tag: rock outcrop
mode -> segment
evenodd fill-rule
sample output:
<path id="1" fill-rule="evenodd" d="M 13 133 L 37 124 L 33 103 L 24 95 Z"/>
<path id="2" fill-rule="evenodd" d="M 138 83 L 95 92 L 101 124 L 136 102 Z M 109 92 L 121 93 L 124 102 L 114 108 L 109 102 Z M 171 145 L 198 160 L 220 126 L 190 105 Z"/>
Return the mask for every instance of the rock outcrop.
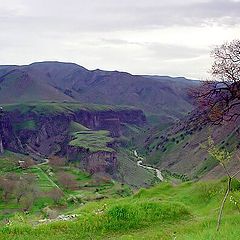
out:
<path id="1" fill-rule="evenodd" d="M 70 161 L 77 161 L 80 163 L 80 167 L 92 174 L 99 173 L 107 173 L 113 177 L 116 176 L 117 168 L 117 153 L 109 146 L 110 151 L 101 150 L 92 152 L 81 147 L 74 146 L 70 146 L 69 143 L 72 139 L 69 130 L 72 122 L 78 123 L 92 130 L 108 130 L 112 138 L 121 136 L 122 132 L 122 124 L 128 124 L 143 125 L 146 121 L 144 113 L 140 110 L 135 109 L 117 110 L 101 110 L 97 111 L 79 110 L 64 112 L 41 113 L 34 111 L 30 111 L 24 112 L 17 109 L 4 114 L 0 120 L 0 154 L 5 148 L 13 151 L 35 155 L 49 156 L 54 154 L 64 156 Z"/>
<path id="2" fill-rule="evenodd" d="M 4 151 L 3 147 L 2 136 L 0 136 L 0 153 L 1 155 Z"/>
<path id="3" fill-rule="evenodd" d="M 110 152 L 106 151 L 100 151 L 92 153 L 88 152 L 88 150 L 83 148 L 71 146 L 68 146 L 67 153 L 67 157 L 69 161 L 74 162 L 79 161 L 79 165 L 81 169 L 83 169 L 91 174 L 101 173 L 102 174 L 106 173 L 112 176 L 112 177 L 116 177 L 117 170 L 118 166 L 117 161 L 117 153 L 114 151 Z"/>
<path id="4" fill-rule="evenodd" d="M 23 148 L 21 143 L 19 139 L 16 135 L 14 131 L 9 117 L 8 114 L 1 111 L 0 116 L 0 153 L 4 153 L 4 149 L 7 149 L 16 152 L 23 152 Z"/>

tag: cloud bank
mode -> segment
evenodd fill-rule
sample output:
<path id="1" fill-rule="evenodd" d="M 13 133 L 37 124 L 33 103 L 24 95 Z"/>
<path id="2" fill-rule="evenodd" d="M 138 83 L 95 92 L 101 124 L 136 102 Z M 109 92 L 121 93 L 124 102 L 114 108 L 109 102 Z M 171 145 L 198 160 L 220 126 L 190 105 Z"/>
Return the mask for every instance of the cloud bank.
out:
<path id="1" fill-rule="evenodd" d="M 119 1 L 111 0 L 43 0 L 39 1 L 27 0 L 0 1 L 0 29 L 1 33 L 0 40 L 0 64 L 24 64 L 36 61 L 53 60 L 75 62 L 91 69 L 98 68 L 127 71 L 138 74 L 154 74 L 180 76 L 185 76 L 193 78 L 205 78 L 207 70 L 210 66 L 209 51 L 215 45 L 234 38 L 239 38 L 240 31 L 240 1 L 226 0 L 187 0 L 183 1 L 175 0 L 123 0 Z"/>

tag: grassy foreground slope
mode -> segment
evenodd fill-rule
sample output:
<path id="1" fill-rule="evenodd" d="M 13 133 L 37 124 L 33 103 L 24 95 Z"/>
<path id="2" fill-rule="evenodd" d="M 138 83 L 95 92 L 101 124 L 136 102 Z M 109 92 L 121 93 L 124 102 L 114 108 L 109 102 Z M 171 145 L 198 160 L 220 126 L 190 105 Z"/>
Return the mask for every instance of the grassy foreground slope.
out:
<path id="1" fill-rule="evenodd" d="M 12 226 L 5 226 L 0 229 L 0 239 L 17 239 L 21 240 L 26 239 L 86 239 L 161 239 L 166 240 L 177 239 L 188 240 L 192 239 L 199 240 L 206 240 L 221 239 L 232 240 L 239 239 L 240 233 L 240 215 L 238 211 L 240 192 L 240 185 L 238 181 L 234 181 L 233 188 L 231 194 L 231 200 L 228 199 L 224 213 L 223 223 L 218 234 L 215 229 L 216 225 L 216 219 L 221 199 L 224 193 L 226 182 L 223 180 L 219 182 L 211 182 L 187 183 L 177 186 L 173 186 L 167 183 L 160 184 L 150 189 L 142 189 L 134 195 L 126 198 L 112 199 L 89 203 L 82 207 L 72 210 L 71 213 L 76 213 L 80 215 L 76 221 L 68 222 L 57 222 L 49 224 L 32 227 L 23 220 L 14 222 Z"/>

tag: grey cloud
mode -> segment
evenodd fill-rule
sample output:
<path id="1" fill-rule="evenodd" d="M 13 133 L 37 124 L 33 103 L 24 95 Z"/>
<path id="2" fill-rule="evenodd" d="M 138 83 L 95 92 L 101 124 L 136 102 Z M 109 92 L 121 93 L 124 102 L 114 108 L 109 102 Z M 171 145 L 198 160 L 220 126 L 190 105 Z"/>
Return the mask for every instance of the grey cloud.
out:
<path id="1" fill-rule="evenodd" d="M 156 43 L 152 42 L 151 43 L 147 42 L 138 42 L 128 41 L 120 39 L 101 39 L 102 42 L 112 45 L 118 45 L 116 46 L 122 45 L 123 47 L 127 45 L 136 45 L 148 51 L 148 53 L 145 57 L 157 57 L 158 59 L 165 60 L 170 60 L 175 59 L 173 60 L 183 59 L 196 58 L 204 55 L 208 55 L 209 53 L 209 49 L 207 48 L 193 48 L 185 46 L 166 44 L 155 42 Z"/>
<path id="2" fill-rule="evenodd" d="M 183 46 L 164 44 L 155 43 L 151 43 L 146 45 L 150 52 L 152 57 L 157 57 L 163 60 L 178 60 L 191 59 L 200 57 L 204 55 L 208 55 L 209 51 L 209 49 L 203 48 L 205 49 L 197 48 L 192 48 Z"/>
<path id="3" fill-rule="evenodd" d="M 19 27 L 29 29 L 33 28 L 39 30 L 53 30 L 70 31 L 74 30 L 83 31 L 102 31 L 149 28 L 155 28 L 163 26 L 180 25 L 192 25 L 201 24 L 211 20 L 223 24 L 234 24 L 239 22 L 240 2 L 225 0 L 210 0 L 212 1 L 190 0 L 185 1 L 169 0 L 162 1 L 156 0 L 123 0 L 119 1 L 111 0 L 93 0 L 89 1 L 81 0 L 43 0 L 39 1 L 25 0 L 12 0 L 12 5 L 17 4 L 18 8 L 9 10 L 10 15 L 3 14 L 0 7 L 0 19 L 1 17 L 0 29 L 4 28 L 4 24 L 8 24 L 13 27 Z"/>
<path id="4" fill-rule="evenodd" d="M 139 32 L 148 34 L 150 28 L 159 30 L 173 27 L 175 32 L 183 26 L 192 26 L 197 27 L 210 22 L 230 26 L 240 23 L 240 2 L 229 0 L 135 0 L 36 0 L 12 0 L 10 1 L 0 1 L 0 52 L 0 64 L 24 63 L 36 60 L 52 60 L 50 59 L 73 61 L 91 68 L 98 67 L 131 71 L 135 73 L 156 73 L 183 74 L 188 66 L 183 67 L 183 62 L 180 69 L 172 68 L 171 62 L 164 66 L 164 62 L 175 60 L 187 60 L 190 67 L 190 61 L 194 58 L 194 69 L 203 66 L 208 49 L 177 46 L 178 38 L 175 45 L 157 43 L 162 39 L 153 39 L 149 42 L 146 40 L 133 38 L 133 41 L 127 34 L 121 40 L 121 36 L 130 32 Z"/>

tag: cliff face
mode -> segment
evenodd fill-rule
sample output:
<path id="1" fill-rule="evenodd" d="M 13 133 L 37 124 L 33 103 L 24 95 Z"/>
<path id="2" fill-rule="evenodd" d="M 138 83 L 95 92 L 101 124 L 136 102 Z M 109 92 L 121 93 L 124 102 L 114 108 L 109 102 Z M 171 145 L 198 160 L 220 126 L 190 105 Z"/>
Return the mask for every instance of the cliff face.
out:
<path id="1" fill-rule="evenodd" d="M 68 139 L 68 131 L 71 120 L 72 121 L 79 123 L 88 128 L 94 130 L 108 130 L 113 138 L 121 136 L 121 124 L 126 123 L 139 125 L 143 125 L 146 121 L 145 116 L 141 110 L 111 111 L 103 111 L 93 112 L 80 110 L 75 112 L 44 115 L 40 115 L 32 112 L 24 114 L 19 111 L 15 111 L 8 113 L 9 125 L 7 128 L 9 132 L 5 134 L 5 141 L 10 145 L 12 144 L 13 140 L 10 133 L 12 130 L 10 126 L 20 126 L 30 122 L 35 126 L 30 128 L 22 126 L 16 132 L 16 133 L 22 144 L 29 147 L 35 151 L 45 155 L 49 155 L 59 150 Z"/>
<path id="2" fill-rule="evenodd" d="M 72 120 L 78 122 L 87 127 L 91 129 L 96 130 L 102 129 L 110 131 L 112 137 L 119 137 L 121 134 L 121 126 L 120 128 L 121 123 L 127 123 L 131 124 L 142 125 L 146 123 L 146 118 L 144 114 L 141 110 L 137 110 L 133 109 L 132 110 L 110 111 L 89 112 L 85 111 L 81 111 L 75 112 L 73 116 L 72 115 Z"/>
<path id="3" fill-rule="evenodd" d="M 20 152 L 24 151 L 21 143 L 19 139 L 14 132 L 13 128 L 11 124 L 10 119 L 6 113 L 5 115 L 2 111 L 0 114 L 0 153 L 4 153 L 4 149 L 8 149 L 15 152 L 21 151 Z"/>
<path id="4" fill-rule="evenodd" d="M 4 151 L 3 147 L 2 136 L 0 134 L 0 153 L 1 155 Z"/>
<path id="5" fill-rule="evenodd" d="M 80 167 L 81 168 L 88 172 L 92 174 L 100 173 L 102 174 L 106 173 L 112 176 L 112 177 L 116 177 L 117 170 L 118 166 L 117 160 L 117 156 L 116 152 L 99 151 L 97 152 L 91 153 L 86 149 L 72 146 L 68 146 L 67 151 L 67 157 L 69 161 L 74 162 L 79 161 Z"/>
<path id="6" fill-rule="evenodd" d="M 0 153 L 3 152 L 3 149 L 7 149 L 23 153 L 28 153 L 36 155 L 49 156 L 53 154 L 56 154 L 64 156 L 70 161 L 80 161 L 80 167 L 93 174 L 96 173 L 106 173 L 114 177 L 117 171 L 117 155 L 114 150 L 112 151 L 102 150 L 91 152 L 88 148 L 84 148 L 75 146 L 70 146 L 69 143 L 72 139 L 72 136 L 69 130 L 72 122 L 78 123 L 92 130 L 108 130 L 112 138 L 121 136 L 122 132 L 121 128 L 123 123 L 142 125 L 146 122 L 145 116 L 141 110 L 123 110 L 115 111 L 111 110 L 97 111 L 93 111 L 81 110 L 65 112 L 45 114 L 34 111 L 22 112 L 17 109 L 16 110 L 5 113 L 0 122 Z"/>

